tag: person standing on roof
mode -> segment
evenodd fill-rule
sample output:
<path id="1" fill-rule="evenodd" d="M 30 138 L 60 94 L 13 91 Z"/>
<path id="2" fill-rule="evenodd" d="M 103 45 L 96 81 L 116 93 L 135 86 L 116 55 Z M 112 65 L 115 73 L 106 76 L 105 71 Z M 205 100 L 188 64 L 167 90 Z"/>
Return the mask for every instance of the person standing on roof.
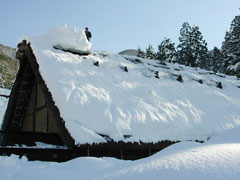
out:
<path id="1" fill-rule="evenodd" d="M 88 27 L 85 28 L 85 33 L 88 40 L 89 42 L 90 40 L 90 39 L 92 36 L 90 31 L 88 31 Z"/>

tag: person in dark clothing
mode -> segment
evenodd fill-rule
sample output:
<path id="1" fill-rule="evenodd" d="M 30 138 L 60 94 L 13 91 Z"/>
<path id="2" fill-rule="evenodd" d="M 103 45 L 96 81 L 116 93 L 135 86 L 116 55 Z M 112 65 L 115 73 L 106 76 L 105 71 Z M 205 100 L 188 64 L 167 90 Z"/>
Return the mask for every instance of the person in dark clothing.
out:
<path id="1" fill-rule="evenodd" d="M 89 42 L 90 40 L 90 39 L 92 36 L 90 31 L 88 31 L 88 27 L 85 28 L 85 33 L 88 40 Z"/>

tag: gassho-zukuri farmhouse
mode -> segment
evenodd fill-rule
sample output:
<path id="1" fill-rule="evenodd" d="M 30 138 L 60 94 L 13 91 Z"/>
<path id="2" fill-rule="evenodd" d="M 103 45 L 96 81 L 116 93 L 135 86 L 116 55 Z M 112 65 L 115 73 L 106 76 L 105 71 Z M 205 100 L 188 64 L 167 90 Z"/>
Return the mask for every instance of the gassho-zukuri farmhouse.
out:
<path id="1" fill-rule="evenodd" d="M 61 26 L 50 30 L 39 37 L 23 37 L 19 43 L 16 56 L 20 63 L 20 67 L 13 87 L 10 96 L 2 125 L 0 153 L 8 155 L 12 153 L 26 156 L 31 159 L 64 161 L 79 156 L 94 156 L 98 157 L 109 156 L 125 159 L 135 159 L 148 156 L 176 142 L 183 141 L 206 141 L 210 138 L 224 131 L 240 125 L 240 82 L 236 77 L 215 73 L 197 68 L 187 67 L 179 64 L 163 63 L 159 61 L 146 59 L 122 54 L 115 54 L 102 51 L 91 51 L 91 44 L 86 38 L 83 30 L 65 26 Z"/>

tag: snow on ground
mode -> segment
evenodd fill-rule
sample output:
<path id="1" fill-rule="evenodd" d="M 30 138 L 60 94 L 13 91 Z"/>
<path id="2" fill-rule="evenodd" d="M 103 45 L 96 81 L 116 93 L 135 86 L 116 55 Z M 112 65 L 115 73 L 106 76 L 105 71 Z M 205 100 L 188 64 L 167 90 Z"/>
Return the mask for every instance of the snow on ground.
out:
<path id="1" fill-rule="evenodd" d="M 107 180 L 111 179 L 118 180 L 131 180 L 135 179 L 140 180 L 157 180 L 161 179 L 166 180 L 176 179 L 181 180 L 190 180 L 194 179 L 199 180 L 210 180 L 214 179 L 231 180 L 236 180 L 240 179 L 240 127 L 235 128 L 227 131 L 218 136 L 211 139 L 206 143 L 201 144 L 192 142 L 183 142 L 172 145 L 150 157 L 134 161 L 128 161 L 111 158 L 104 158 L 82 157 L 63 163 L 47 162 L 33 161 L 29 162 L 26 158 L 19 159 L 17 156 L 6 157 L 0 156 L 0 169 L 1 179 L 8 180 L 31 180 L 29 179 L 42 180 L 54 179 L 63 180 L 67 179 L 76 180 L 82 179 L 87 180 Z"/>
<path id="2" fill-rule="evenodd" d="M 127 141 L 132 141 L 155 142 L 162 140 L 204 140 L 223 131 L 240 125 L 240 97 L 239 80 L 235 77 L 215 75 L 203 70 L 186 67 L 176 64 L 160 65 L 158 61 L 138 59 L 138 62 L 133 62 L 135 57 L 118 55 L 105 52 L 93 52 L 88 56 L 81 56 L 54 49 L 53 46 L 57 45 L 78 50 L 90 50 L 90 44 L 86 39 L 84 32 L 76 29 L 62 26 L 51 30 L 39 37 L 27 37 L 26 39 L 31 42 L 31 46 L 40 66 L 40 72 L 52 94 L 55 102 L 60 111 L 68 130 L 77 143 L 89 143 L 106 141 L 97 133 L 108 135 L 116 141 L 122 140 Z M 176 81 L 178 75 L 182 75 L 183 83 Z M 216 87 L 218 82 L 221 82 L 223 89 Z M 131 135 L 129 139 L 124 139 L 124 135 Z M 92 65 L 98 61 L 99 67 Z M 124 67 L 127 67 L 128 72 L 123 71 Z M 159 78 L 155 78 L 157 70 Z M 202 84 L 198 82 L 201 80 Z"/>
<path id="3" fill-rule="evenodd" d="M 2 121 L 5 113 L 6 107 L 7 109 L 8 98 L 7 98 L 0 96 L 0 128 L 1 130 Z M 10 94 L 10 90 L 6 89 L 0 88 L 0 95 L 8 95 Z"/>

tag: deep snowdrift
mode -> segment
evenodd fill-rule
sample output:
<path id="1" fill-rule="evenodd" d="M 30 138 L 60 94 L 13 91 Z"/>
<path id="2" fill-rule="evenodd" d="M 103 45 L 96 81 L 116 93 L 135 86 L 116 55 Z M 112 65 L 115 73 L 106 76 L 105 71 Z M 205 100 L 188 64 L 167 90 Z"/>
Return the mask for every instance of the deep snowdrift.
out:
<path id="1" fill-rule="evenodd" d="M 240 128 L 238 127 L 221 134 L 219 137 L 212 138 L 208 143 L 201 144 L 192 142 L 183 142 L 175 144 L 148 158 L 134 161 L 129 161 L 119 160 L 112 158 L 104 158 L 82 157 L 64 163 L 46 162 L 42 162 L 36 161 L 28 162 L 26 158 L 19 159 L 18 157 L 13 155 L 10 157 L 0 157 L 0 169 L 1 179 L 22 180 L 29 180 L 33 179 L 37 180 L 50 179 L 54 179 L 63 180 L 67 179 L 76 180 L 82 179 L 87 180 L 102 180 L 106 179 L 123 180 L 131 180 L 135 179 L 140 180 L 144 180 L 148 179 L 153 180 L 165 179 L 192 180 L 210 180 L 214 179 L 223 180 L 240 180 L 240 139 Z"/>
<path id="2" fill-rule="evenodd" d="M 240 125 L 240 97 L 239 80 L 235 77 L 215 75 L 209 72 L 199 69 L 195 69 L 176 64 L 171 64 L 161 65 L 158 61 L 152 60 L 136 59 L 136 57 L 118 55 L 105 52 L 93 52 L 88 56 L 81 56 L 54 49 L 53 45 L 60 45 L 66 48 L 72 48 L 78 50 L 90 50 L 90 43 L 87 41 L 83 31 L 64 26 L 52 30 L 39 37 L 26 37 L 27 41 L 31 42 L 31 46 L 40 66 L 40 72 L 52 94 L 55 102 L 61 113 L 62 118 L 66 121 L 66 126 L 70 133 L 77 143 L 89 143 L 106 141 L 96 133 L 108 135 L 115 140 L 153 142 L 164 140 L 204 140 L 220 132 Z M 183 82 L 176 81 L 178 75 L 181 75 Z M 220 81 L 223 88 L 221 89 L 216 87 Z M 131 137 L 124 140 L 124 135 L 128 135 Z M 95 62 L 99 62 L 99 67 L 94 65 Z M 127 67 L 128 72 L 124 71 L 124 67 Z"/>

